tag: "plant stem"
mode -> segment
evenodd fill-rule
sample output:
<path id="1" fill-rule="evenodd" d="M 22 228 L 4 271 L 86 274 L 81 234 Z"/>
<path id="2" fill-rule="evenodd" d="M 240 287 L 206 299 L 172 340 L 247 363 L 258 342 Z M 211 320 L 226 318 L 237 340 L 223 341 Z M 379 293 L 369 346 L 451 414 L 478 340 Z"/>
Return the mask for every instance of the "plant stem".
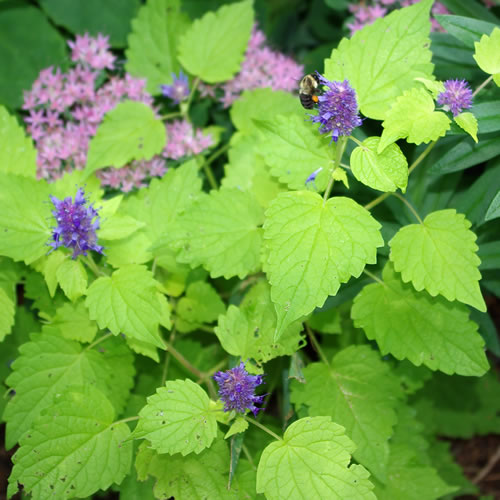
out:
<path id="1" fill-rule="evenodd" d="M 242 417 L 248 422 L 258 427 L 273 437 L 277 440 L 281 440 L 283 439 L 268 428 L 256 420 L 246 416 Z"/>
<path id="2" fill-rule="evenodd" d="M 330 171 L 329 176 L 329 182 L 325 191 L 323 198 L 323 204 L 325 204 L 328 199 L 333 186 L 334 182 L 333 174 L 335 170 L 339 165 L 344 151 L 347 143 L 347 137 L 341 137 L 338 141 L 336 149 L 336 154 L 333 167 Z"/>
<path id="3" fill-rule="evenodd" d="M 242 450 L 253 469 L 256 470 L 256 467 L 252 457 L 248 449 L 245 444 L 242 444 Z"/>
<path id="4" fill-rule="evenodd" d="M 168 119 L 180 116 L 182 116 L 182 112 L 178 111 L 176 112 L 174 112 L 163 115 L 160 116 L 160 120 L 164 121 Z"/>
<path id="5" fill-rule="evenodd" d="M 192 101 L 197 88 L 200 82 L 200 78 L 198 77 L 194 80 L 192 88 L 187 101 L 186 107 L 183 114 L 185 116 L 187 116 Z"/>
<path id="6" fill-rule="evenodd" d="M 218 189 L 218 185 L 211 168 L 206 162 L 202 166 L 209 182 L 212 188 L 213 189 L 217 190 Z"/>
<path id="7" fill-rule="evenodd" d="M 390 193 L 394 196 L 401 200 L 406 205 L 416 218 L 419 222 L 421 224 L 423 224 L 423 222 L 414 208 L 403 196 L 398 193 L 394 192 L 395 193 Z"/>
<path id="8" fill-rule="evenodd" d="M 230 147 L 229 143 L 228 143 L 218 149 L 210 156 L 208 158 L 202 165 L 201 168 L 205 165 L 209 165 L 216 159 L 227 151 Z"/>
<path id="9" fill-rule="evenodd" d="M 365 205 L 364 204 L 364 208 L 367 210 L 370 210 L 377 205 L 383 201 L 390 196 L 391 193 L 387 192 L 379 196 L 371 202 Z"/>
<path id="10" fill-rule="evenodd" d="M 367 148 L 363 146 L 362 142 L 355 137 L 351 135 L 350 137 L 349 135 L 349 139 L 350 139 L 354 142 L 359 146 L 364 148 L 365 149 Z"/>
<path id="11" fill-rule="evenodd" d="M 408 175 L 410 175 L 413 170 L 422 162 L 436 144 L 437 140 L 436 141 L 432 141 L 426 148 L 413 163 L 409 168 L 408 171 Z"/>
<path id="12" fill-rule="evenodd" d="M 93 348 L 100 343 L 104 341 L 113 335 L 111 332 L 104 335 L 98 339 L 96 340 L 88 346 L 87 345 L 86 350 L 89 350 Z"/>
<path id="13" fill-rule="evenodd" d="M 385 287 L 385 283 L 379 278 L 370 272 L 365 269 L 364 268 L 363 272 L 372 279 L 378 283 L 384 285 Z"/>
<path id="14" fill-rule="evenodd" d="M 134 416 L 132 417 L 128 417 L 117 421 L 112 423 L 112 425 L 116 425 L 121 423 L 125 423 L 127 422 L 139 420 L 140 417 L 138 416 Z"/>
<path id="15" fill-rule="evenodd" d="M 314 334 L 307 323 L 306 322 L 305 326 L 307 334 L 311 342 L 311 343 L 318 354 L 323 363 L 325 363 L 329 367 L 329 363 L 321 348 L 321 347 Z"/>
<path id="16" fill-rule="evenodd" d="M 91 254 L 89 253 L 88 252 L 87 256 L 83 257 L 82 258 L 87 265 L 92 271 L 96 276 L 104 276 L 105 274 L 97 265 L 93 259 Z"/>
<path id="17" fill-rule="evenodd" d="M 493 79 L 493 75 L 491 75 L 481 84 L 480 84 L 478 88 L 473 92 L 472 97 L 475 97 L 489 82 Z"/>

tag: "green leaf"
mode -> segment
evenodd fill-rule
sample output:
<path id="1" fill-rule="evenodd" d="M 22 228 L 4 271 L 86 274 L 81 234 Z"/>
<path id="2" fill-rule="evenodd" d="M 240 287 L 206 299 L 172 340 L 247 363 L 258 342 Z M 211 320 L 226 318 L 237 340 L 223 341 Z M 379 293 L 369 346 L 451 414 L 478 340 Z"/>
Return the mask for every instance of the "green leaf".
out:
<path id="1" fill-rule="evenodd" d="M 298 114 L 277 115 L 272 121 L 254 120 L 260 131 L 259 153 L 263 156 L 266 164 L 270 167 L 271 174 L 293 189 L 299 190 L 308 188 L 323 191 L 326 187 L 328 180 L 328 172 L 330 171 L 335 150 L 328 138 L 321 137 L 312 125 Z M 314 185 L 306 185 L 306 180 L 317 168 L 323 168 L 316 177 Z"/>
<path id="2" fill-rule="evenodd" d="M 275 305 L 277 314 L 276 341 L 288 325 L 313 311 L 315 307 L 321 307 L 328 295 L 336 295 L 341 283 L 348 281 L 351 276 L 359 277 L 366 263 L 376 263 L 376 249 L 384 244 L 379 231 L 380 224 L 372 218 L 368 211 L 349 198 L 343 197 L 332 197 L 325 204 L 319 194 L 303 191 L 281 193 L 271 204 L 266 214 L 265 231 L 264 235 L 269 253 L 266 270 L 271 286 L 271 298 Z"/>
<path id="3" fill-rule="evenodd" d="M 183 67 L 190 73 L 200 78 L 207 83 L 215 83 L 229 80 L 239 71 L 251 32 L 254 20 L 252 1 L 246 0 L 244 1 L 221 7 L 215 12 L 207 12 L 201 19 L 195 20 L 190 28 L 184 33 L 179 42 L 179 59 Z"/>
<path id="4" fill-rule="evenodd" d="M 13 300 L 7 293 L 3 288 L 0 288 L 0 341 L 3 341 L 6 335 L 10 333 L 11 329 L 14 324 L 15 309 L 15 305 Z"/>
<path id="5" fill-rule="evenodd" d="M 52 498 L 88 497 L 100 489 L 105 490 L 114 483 L 120 483 L 129 472 L 132 461 L 132 444 L 123 442 L 131 433 L 126 423 L 113 423 L 116 414 L 110 401 L 97 389 L 87 384 L 58 396 L 55 401 L 34 424 L 30 432 L 21 438 L 20 447 L 12 459 L 15 465 L 9 478 L 9 496 L 17 491 L 18 482 L 23 485 L 24 492 L 33 494 L 33 498 Z"/>
<path id="6" fill-rule="evenodd" d="M 273 442 L 265 448 L 260 459 L 257 472 L 257 492 L 265 494 L 267 498 L 286 498 L 290 500 L 301 500 L 307 498 L 327 498 L 339 500 L 349 498 L 364 500 L 375 500 L 375 496 L 371 491 L 373 487 L 368 479 L 369 475 L 362 465 L 349 464 L 356 445 L 344 434 L 344 429 L 339 425 L 331 421 L 330 417 L 301 418 L 288 427 L 282 440 Z"/>
<path id="7" fill-rule="evenodd" d="M 338 308 L 330 308 L 332 309 L 320 310 L 316 310 L 307 321 L 307 323 L 312 329 L 320 332 L 326 334 L 338 334 L 342 332 L 340 312 Z"/>
<path id="8" fill-rule="evenodd" d="M 444 136 L 450 127 L 451 122 L 444 112 L 436 111 L 434 101 L 428 92 L 421 88 L 415 88 L 410 90 L 405 91 L 402 96 L 399 96 L 386 114 L 383 124 L 384 129 L 378 147 L 378 153 L 382 152 L 388 145 L 400 139 L 405 138 L 407 142 L 417 144 L 428 143 L 436 140 L 440 137 Z"/>
<path id="9" fill-rule="evenodd" d="M 496 25 L 490 22 L 483 21 L 469 17 L 454 15 L 436 15 L 434 16 L 445 30 L 470 48 L 474 48 L 474 42 L 479 42 L 481 35 L 486 34 L 490 34 Z M 472 9 L 480 7 L 476 4 Z"/>
<path id="10" fill-rule="evenodd" d="M 67 297 L 73 302 L 74 302 L 86 292 L 88 279 L 86 271 L 81 262 L 82 261 L 66 258 L 57 269 L 56 276 L 61 288 Z"/>
<path id="11" fill-rule="evenodd" d="M 106 114 L 95 135 L 90 142 L 87 164 L 85 170 L 88 175 L 101 168 L 112 166 L 118 169 L 133 160 L 150 159 L 161 152 L 166 142 L 166 131 L 163 122 L 156 118 L 153 110 L 143 102 L 125 101 L 120 103 L 112 110 Z"/>
<path id="12" fill-rule="evenodd" d="M 291 400 L 297 408 L 302 404 L 307 406 L 308 414 L 312 416 L 327 415 L 346 429 L 346 433 L 357 445 L 353 456 L 381 480 L 386 478 L 389 449 L 388 441 L 392 434 L 396 419 L 395 409 L 402 394 L 399 381 L 390 371 L 389 365 L 381 361 L 379 354 L 367 346 L 356 346 L 352 345 L 336 354 L 330 366 L 323 363 L 313 363 L 304 368 L 305 385 L 292 381 Z"/>
<path id="13" fill-rule="evenodd" d="M 394 264 L 395 271 L 401 272 L 402 281 L 406 283 L 410 281 L 418 292 L 424 289 L 433 297 L 440 294 L 450 301 L 458 300 L 484 312 L 486 308 L 479 286 L 480 273 L 477 268 L 480 262 L 476 254 L 478 248 L 475 242 L 476 236 L 470 229 L 471 223 L 461 214 L 457 214 L 453 208 L 434 212 L 428 215 L 421 224 L 414 224 L 402 227 L 389 243 L 391 248 L 390 259 Z"/>
<path id="14" fill-rule="evenodd" d="M 98 329 L 96 323 L 90 320 L 88 312 L 83 301 L 77 301 L 75 304 L 66 302 L 57 309 L 51 325 L 59 330 L 62 336 L 67 339 L 89 343 L 93 341 Z"/>
<path id="15" fill-rule="evenodd" d="M 377 150 L 381 138 L 377 137 L 370 137 L 363 141 L 363 145 L 355 148 L 351 155 L 350 162 L 352 173 L 359 181 L 368 186 L 381 191 L 388 192 L 394 192 L 399 188 L 405 193 L 408 179 L 408 164 L 406 158 L 400 149 L 396 144 L 389 144 L 380 155 Z"/>
<path id="16" fill-rule="evenodd" d="M 115 335 L 122 333 L 138 340 L 150 343 L 160 348 L 165 349 L 164 343 L 158 331 L 159 324 L 165 324 L 164 313 L 164 304 L 166 300 L 164 295 L 157 296 L 157 283 L 154 279 L 152 274 L 145 266 L 135 265 L 128 265 L 114 272 L 111 277 L 101 277 L 94 281 L 88 289 L 85 303 L 89 311 L 90 318 L 96 321 L 101 329 L 107 328 Z"/>
<path id="17" fill-rule="evenodd" d="M 16 119 L 8 113 L 4 107 L 0 105 L 0 172 L 14 174 L 32 178 L 36 178 L 36 151 L 30 138 L 27 138 L 22 127 L 20 127 Z"/>
<path id="18" fill-rule="evenodd" d="M 131 353 L 123 344 L 115 339 L 109 339 L 99 345 L 99 350 L 85 350 L 76 342 L 64 339 L 57 335 L 45 333 L 31 335 L 31 341 L 22 345 L 19 349 L 21 355 L 12 363 L 13 372 L 8 378 L 6 382 L 16 393 L 8 403 L 3 418 L 7 422 L 6 433 L 6 447 L 10 449 L 31 426 L 43 410 L 51 406 L 58 394 L 63 394 L 70 385 L 96 386 L 112 401 L 118 414 L 122 410 L 133 382 L 134 369 Z"/>
<path id="19" fill-rule="evenodd" d="M 136 439 L 145 438 L 158 453 L 167 453 L 171 454 L 180 453 L 184 456 L 193 452 L 198 454 L 206 448 L 210 447 L 217 433 L 217 424 L 215 415 L 210 406 L 210 399 L 202 388 L 191 380 L 183 380 L 167 381 L 164 387 L 158 388 L 155 395 L 150 396 L 147 400 L 147 404 L 139 414 L 140 419 L 132 435 Z"/>
<path id="20" fill-rule="evenodd" d="M 464 112 L 454 117 L 454 121 L 473 138 L 476 143 L 478 142 L 477 136 L 478 126 L 478 122 L 476 118 L 472 113 L 468 112 Z"/>
<path id="21" fill-rule="evenodd" d="M 258 127 L 254 120 L 273 120 L 277 115 L 294 113 L 300 116 L 304 116 L 304 111 L 297 97 L 288 92 L 282 91 L 276 91 L 270 88 L 259 88 L 251 90 L 245 90 L 239 98 L 234 103 L 230 109 L 230 113 L 231 119 L 238 131 L 245 135 L 249 135 L 258 131 Z"/>
<path id="22" fill-rule="evenodd" d="M 16 1 L 5 5 L 0 12 L 0 65 L 2 69 L 0 77 L 0 103 L 5 105 L 12 109 L 20 107 L 23 101 L 23 90 L 29 89 L 41 70 L 50 66 L 58 67 L 66 62 L 66 42 L 62 35 L 53 27 L 39 8 L 24 1 Z"/>
<path id="23" fill-rule="evenodd" d="M 208 270 L 213 278 L 222 276 L 227 279 L 237 275 L 241 280 L 248 274 L 257 270 L 260 263 L 260 253 L 262 238 L 262 231 L 259 227 L 263 220 L 262 210 L 251 194 L 234 189 L 222 188 L 218 191 L 213 190 L 209 195 L 203 194 L 168 228 L 168 237 L 172 248 L 180 250 L 177 260 L 182 263 L 188 263 L 193 268 L 201 265 Z"/>
<path id="24" fill-rule="evenodd" d="M 48 290 L 51 297 L 54 297 L 58 285 L 58 281 L 56 273 L 61 264 L 65 261 L 66 257 L 62 250 L 57 250 L 52 252 L 45 258 L 40 259 L 36 264 L 40 263 L 40 271 L 43 273 Z"/>
<path id="25" fill-rule="evenodd" d="M 111 47 L 125 47 L 128 33 L 130 29 L 130 21 L 135 15 L 140 3 L 139 0 L 107 0 L 103 2 L 99 0 L 74 0 L 69 7 L 66 0 L 41 0 L 40 3 L 42 8 L 56 25 L 62 26 L 75 35 L 81 35 L 88 32 L 93 37 L 100 33 L 108 36 Z"/>
<path id="26" fill-rule="evenodd" d="M 47 245 L 50 235 L 49 222 L 51 218 L 50 208 L 49 189 L 45 181 L 32 179 L 8 174 L 0 175 L 0 231 L 2 236 L 0 240 L 0 255 L 11 257 L 15 261 L 23 260 L 26 264 L 30 264 L 47 253 L 49 249 Z"/>
<path id="27" fill-rule="evenodd" d="M 488 209 L 484 218 L 485 221 L 487 221 L 500 217 L 500 190 L 499 190 L 492 201 L 488 208 Z"/>
<path id="28" fill-rule="evenodd" d="M 114 240 L 126 238 L 140 229 L 145 226 L 145 223 L 134 218 L 128 215 L 115 214 L 103 221 L 100 228 L 97 233 L 99 239 L 110 240 Z"/>
<path id="29" fill-rule="evenodd" d="M 238 415 L 227 432 L 224 437 L 224 439 L 226 439 L 236 434 L 244 432 L 249 426 L 249 423 L 240 415 Z"/>
<path id="30" fill-rule="evenodd" d="M 246 295 L 239 307 L 230 305 L 225 315 L 220 317 L 215 332 L 224 350 L 230 354 L 244 359 L 253 359 L 259 366 L 272 359 L 279 356 L 291 355 L 303 346 L 304 340 L 301 334 L 302 326 L 301 322 L 294 322 L 285 329 L 279 341 L 275 342 L 274 337 L 277 319 L 275 309 L 270 296 L 270 288 L 266 281 L 259 281 Z"/>
<path id="31" fill-rule="evenodd" d="M 127 72 L 137 77 L 147 78 L 147 91 L 153 95 L 161 94 L 160 85 L 173 83 L 172 73 L 178 74 L 181 68 L 177 58 L 177 43 L 181 35 L 185 32 L 189 25 L 189 19 L 184 13 L 180 12 L 180 0 L 148 0 L 145 5 L 140 8 L 137 18 L 132 21 L 132 32 L 128 38 L 128 48 L 125 53 L 127 60 L 125 67 Z"/>
<path id="32" fill-rule="evenodd" d="M 433 66 L 431 59 L 430 43 L 428 38 L 430 30 L 429 12 L 432 2 L 427 0 L 406 8 L 396 10 L 356 33 L 349 39 L 344 38 L 332 53 L 330 59 L 325 60 L 325 77 L 330 80 L 342 80 L 347 79 L 356 91 L 361 112 L 367 117 L 381 120 L 397 96 L 415 85 L 414 79 L 418 77 L 432 79 Z"/>
<path id="33" fill-rule="evenodd" d="M 389 353 L 399 360 L 406 358 L 417 366 L 423 364 L 433 370 L 440 370 L 448 374 L 455 373 L 466 376 L 481 376 L 490 368 L 484 352 L 484 341 L 477 331 L 478 325 L 469 320 L 469 309 L 458 302 L 450 303 L 441 297 L 431 298 L 426 292 L 418 292 L 410 285 L 404 285 L 389 263 L 385 268 L 383 274 L 383 283 L 376 283 L 366 286 L 355 299 L 351 313 L 356 327 L 364 329 L 368 338 L 376 341 L 383 356 Z"/>
<path id="34" fill-rule="evenodd" d="M 490 36 L 486 35 L 482 36 L 479 42 L 474 42 L 475 51 L 474 58 L 481 69 L 486 73 L 493 75 L 500 73 L 500 29 L 496 25 Z"/>

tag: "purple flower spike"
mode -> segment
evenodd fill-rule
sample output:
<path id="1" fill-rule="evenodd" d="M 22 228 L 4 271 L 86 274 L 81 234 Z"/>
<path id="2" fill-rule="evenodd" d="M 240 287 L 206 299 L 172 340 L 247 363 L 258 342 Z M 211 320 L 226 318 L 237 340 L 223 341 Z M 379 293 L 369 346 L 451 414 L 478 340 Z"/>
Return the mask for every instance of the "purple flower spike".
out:
<path id="1" fill-rule="evenodd" d="M 178 104 L 187 97 L 189 96 L 189 84 L 187 74 L 186 76 L 181 70 L 178 78 L 175 73 L 172 73 L 173 81 L 171 85 L 160 85 L 161 90 L 163 95 L 173 100 L 175 104 Z"/>
<path id="2" fill-rule="evenodd" d="M 454 117 L 461 113 L 465 109 L 469 109 L 472 105 L 472 91 L 466 81 L 457 79 L 453 80 L 448 80 L 444 82 L 445 91 L 440 93 L 437 98 L 437 103 L 447 111 L 451 111 Z"/>
<path id="3" fill-rule="evenodd" d="M 98 212 L 91 204 L 87 206 L 87 201 L 85 198 L 83 189 L 79 188 L 75 196 L 74 203 L 71 197 L 60 200 L 53 196 L 49 197 L 56 208 L 52 212 L 57 222 L 57 226 L 53 228 L 52 241 L 48 243 L 54 249 L 64 246 L 73 250 L 72 258 L 75 259 L 79 255 L 87 255 L 87 250 L 93 250 L 103 254 L 103 247 L 97 244 L 97 240 L 96 231 L 99 227 L 99 219 Z M 94 222 L 91 221 L 96 218 Z"/>
<path id="4" fill-rule="evenodd" d="M 355 90 L 349 84 L 347 80 L 341 82 L 335 81 L 331 82 L 318 73 L 317 74 L 320 82 L 329 88 L 323 94 L 318 96 L 318 115 L 311 115 L 311 120 L 315 123 L 320 123 L 319 132 L 325 134 L 331 133 L 333 141 L 337 142 L 339 136 L 349 136 L 354 128 L 360 126 L 362 121 L 358 113 L 358 108 Z"/>
<path id="5" fill-rule="evenodd" d="M 252 411 L 255 416 L 258 412 L 261 408 L 254 406 L 263 402 L 264 396 L 257 396 L 254 394 L 255 388 L 263 382 L 263 375 L 252 376 L 245 369 L 243 361 L 237 366 L 224 372 L 220 371 L 215 374 L 213 378 L 219 384 L 219 395 L 224 404 L 224 411 L 229 411 L 234 410 L 240 413 L 245 413 L 247 409 Z"/>

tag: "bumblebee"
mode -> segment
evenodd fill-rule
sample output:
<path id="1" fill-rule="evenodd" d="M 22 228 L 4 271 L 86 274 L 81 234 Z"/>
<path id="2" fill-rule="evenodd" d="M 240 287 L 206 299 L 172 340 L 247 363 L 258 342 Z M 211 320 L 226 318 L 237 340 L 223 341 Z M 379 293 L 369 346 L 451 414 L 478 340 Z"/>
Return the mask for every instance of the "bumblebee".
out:
<path id="1" fill-rule="evenodd" d="M 302 105 L 305 109 L 313 109 L 315 103 L 318 103 L 318 97 L 316 94 L 318 90 L 320 83 L 318 76 L 315 74 L 308 74 L 303 77 L 300 83 L 299 88 L 299 98 Z"/>

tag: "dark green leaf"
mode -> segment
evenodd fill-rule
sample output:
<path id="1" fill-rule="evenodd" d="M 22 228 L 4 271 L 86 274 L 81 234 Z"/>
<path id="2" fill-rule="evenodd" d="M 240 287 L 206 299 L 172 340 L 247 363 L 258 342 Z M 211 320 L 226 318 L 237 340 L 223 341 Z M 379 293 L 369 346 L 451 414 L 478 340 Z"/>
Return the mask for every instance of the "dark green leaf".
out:
<path id="1" fill-rule="evenodd" d="M 489 35 L 492 31 L 496 24 L 466 17 L 451 15 L 437 15 L 436 18 L 446 32 L 455 37 L 469 47 L 474 48 L 474 42 L 479 41 L 482 35 L 485 34 Z"/>
<path id="2" fill-rule="evenodd" d="M 465 1 L 461 0 L 439 0 L 444 5 L 454 14 L 458 16 L 465 16 L 492 22 L 498 24 L 499 22 L 498 18 L 480 2 L 475 0 L 469 0 Z"/>
<path id="3" fill-rule="evenodd" d="M 470 318 L 474 321 L 479 325 L 479 332 L 485 341 L 487 348 L 493 353 L 497 356 L 500 356 L 500 340 L 495 325 L 492 320 L 488 313 L 483 313 L 475 309 L 471 308 L 470 311 Z"/>

